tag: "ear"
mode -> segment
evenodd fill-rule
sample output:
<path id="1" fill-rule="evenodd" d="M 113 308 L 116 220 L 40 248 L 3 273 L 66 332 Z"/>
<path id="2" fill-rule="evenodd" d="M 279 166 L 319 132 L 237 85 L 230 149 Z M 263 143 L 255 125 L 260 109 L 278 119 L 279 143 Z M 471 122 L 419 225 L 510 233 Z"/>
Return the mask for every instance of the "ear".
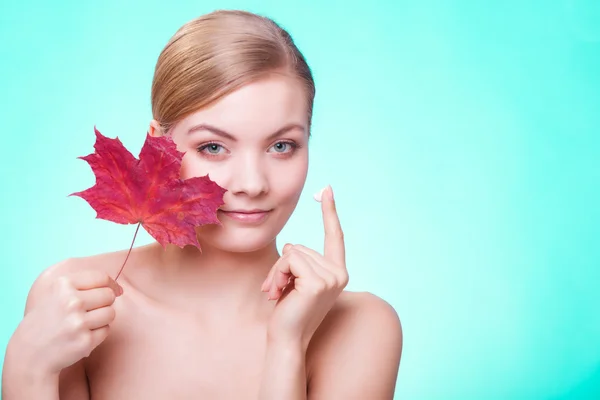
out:
<path id="1" fill-rule="evenodd" d="M 159 123 L 154 119 L 152 119 L 150 123 L 148 134 L 153 137 L 162 136 L 162 130 Z"/>

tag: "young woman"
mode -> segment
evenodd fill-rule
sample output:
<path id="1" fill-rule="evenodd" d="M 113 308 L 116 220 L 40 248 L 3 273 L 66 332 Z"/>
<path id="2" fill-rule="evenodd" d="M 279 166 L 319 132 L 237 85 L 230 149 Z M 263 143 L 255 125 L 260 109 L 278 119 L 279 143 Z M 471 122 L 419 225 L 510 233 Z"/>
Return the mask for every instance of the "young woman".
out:
<path id="1" fill-rule="evenodd" d="M 401 324 L 392 306 L 372 294 L 343 291 L 348 281 L 343 237 L 331 186 L 315 196 L 321 203 L 325 233 L 324 255 L 298 244 L 286 244 L 279 255 L 275 239 L 294 210 L 304 186 L 308 167 L 308 145 L 315 88 L 310 69 L 288 34 L 270 19 L 242 11 L 217 11 L 198 18 L 181 27 L 160 54 L 153 81 L 151 135 L 170 135 L 184 155 L 181 172 L 182 178 L 207 175 L 227 190 L 218 216 L 223 225 L 207 225 L 196 229 L 201 249 L 169 245 L 165 250 L 157 243 L 134 248 L 118 281 L 114 280 L 128 250 L 68 260 L 47 268 L 33 284 L 26 305 L 26 313 L 7 347 L 3 376 L 3 399 L 117 400 L 186 399 L 393 399 L 402 346 Z"/>

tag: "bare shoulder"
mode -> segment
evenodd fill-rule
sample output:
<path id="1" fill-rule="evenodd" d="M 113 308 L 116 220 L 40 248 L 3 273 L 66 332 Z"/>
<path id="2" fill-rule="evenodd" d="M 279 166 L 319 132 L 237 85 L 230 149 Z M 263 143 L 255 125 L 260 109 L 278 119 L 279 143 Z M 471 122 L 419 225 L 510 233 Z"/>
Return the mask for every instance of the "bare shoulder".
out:
<path id="1" fill-rule="evenodd" d="M 66 276 L 72 273 L 88 271 L 96 271 L 114 276 L 120 268 L 119 260 L 122 264 L 126 251 L 117 251 L 82 257 L 76 257 L 68 258 L 47 267 L 37 276 L 30 289 L 26 301 L 25 314 L 43 299 L 50 292 L 52 283 L 61 277 Z"/>
<path id="2" fill-rule="evenodd" d="M 50 266 L 41 272 L 37 280 L 41 280 L 43 281 L 55 278 L 66 274 L 83 271 L 95 270 L 108 273 L 115 272 L 119 269 L 118 261 L 123 262 L 126 251 L 119 251 L 103 253 L 82 257 L 74 257 L 68 258 Z"/>
<path id="3" fill-rule="evenodd" d="M 376 295 L 369 292 L 359 292 L 343 291 L 340 295 L 332 310 L 334 316 L 338 314 L 346 318 L 352 316 L 355 318 L 360 318 L 361 322 L 371 322 L 378 324 L 390 324 L 400 329 L 400 322 L 398 314 L 391 304 Z M 368 317 L 367 321 L 363 319 Z"/>
<path id="4" fill-rule="evenodd" d="M 356 292 L 344 291 L 315 334 L 307 352 L 307 370 L 310 390 L 315 398 L 327 397 L 344 398 L 392 398 L 399 367 L 403 343 L 403 334 L 400 319 L 394 307 L 383 299 L 369 292 Z"/>
<path id="5" fill-rule="evenodd" d="M 317 345 L 322 345 L 322 342 L 339 342 L 344 336 L 360 342 L 367 342 L 373 338 L 386 339 L 401 348 L 402 338 L 402 329 L 399 315 L 392 305 L 383 299 L 369 292 L 356 292 L 344 291 L 324 320 L 316 334 Z"/>

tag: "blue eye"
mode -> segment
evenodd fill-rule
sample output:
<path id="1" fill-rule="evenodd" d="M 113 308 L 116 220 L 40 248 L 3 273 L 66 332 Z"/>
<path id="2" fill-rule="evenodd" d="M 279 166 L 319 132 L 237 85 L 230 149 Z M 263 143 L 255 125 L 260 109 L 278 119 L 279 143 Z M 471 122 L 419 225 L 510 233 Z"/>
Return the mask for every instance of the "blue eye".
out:
<path id="1" fill-rule="evenodd" d="M 214 143 L 208 143 L 199 147 L 198 147 L 197 151 L 199 152 L 203 152 L 205 151 L 212 155 L 218 155 L 223 148 L 221 145 Z"/>
<path id="2" fill-rule="evenodd" d="M 295 150 L 295 143 L 289 142 L 279 142 L 272 146 L 272 148 L 275 152 L 280 153 L 284 153 Z"/>

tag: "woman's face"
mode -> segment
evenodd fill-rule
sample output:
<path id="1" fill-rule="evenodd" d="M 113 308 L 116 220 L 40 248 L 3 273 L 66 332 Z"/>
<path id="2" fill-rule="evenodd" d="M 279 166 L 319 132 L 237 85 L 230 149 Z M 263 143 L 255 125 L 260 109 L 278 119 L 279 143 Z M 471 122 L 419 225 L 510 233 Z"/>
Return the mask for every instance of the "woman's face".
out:
<path id="1" fill-rule="evenodd" d="M 265 79 L 249 84 L 225 97 L 213 105 L 189 116 L 175 125 L 169 132 L 180 151 L 185 152 L 182 163 L 181 177 L 185 179 L 205 175 L 227 190 L 224 196 L 224 203 L 217 215 L 223 226 L 207 225 L 197 229 L 200 243 L 228 251 L 245 252 L 257 250 L 272 242 L 288 220 L 296 206 L 304 185 L 308 168 L 308 121 L 305 91 L 299 82 L 290 77 L 275 75 Z"/>

